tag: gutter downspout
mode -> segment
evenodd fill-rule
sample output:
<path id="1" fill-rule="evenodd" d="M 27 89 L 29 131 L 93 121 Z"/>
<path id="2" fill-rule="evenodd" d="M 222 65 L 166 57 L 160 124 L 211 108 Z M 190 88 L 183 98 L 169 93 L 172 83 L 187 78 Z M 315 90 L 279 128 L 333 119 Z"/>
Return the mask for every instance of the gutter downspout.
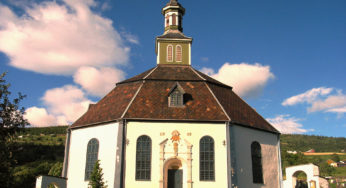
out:
<path id="1" fill-rule="evenodd" d="M 229 126 L 230 148 L 230 156 L 231 162 L 230 160 L 231 168 L 231 187 L 234 188 L 238 188 L 237 177 L 237 167 L 236 150 L 236 146 L 234 132 L 234 124 L 233 126 L 231 122 L 229 122 Z"/>
<path id="2" fill-rule="evenodd" d="M 123 128 L 122 132 L 123 130 L 122 146 L 122 151 L 121 168 L 121 188 L 125 188 L 125 181 L 126 165 L 126 130 L 127 124 L 126 120 L 123 120 Z"/>
<path id="3" fill-rule="evenodd" d="M 71 129 L 69 128 L 67 128 L 66 138 L 65 145 L 64 157 L 63 168 L 61 176 L 64 178 L 67 178 L 68 167 L 69 157 L 70 144 L 71 136 Z"/>
<path id="4" fill-rule="evenodd" d="M 125 129 L 126 125 L 126 121 L 122 119 L 123 120 L 119 120 L 118 130 L 117 139 L 117 144 L 116 161 L 115 166 L 114 183 L 113 187 L 116 188 L 120 188 L 125 187 L 125 155 L 126 137 L 126 133 Z"/>
<path id="5" fill-rule="evenodd" d="M 227 151 L 226 149 L 227 153 L 227 174 L 228 186 L 226 187 L 231 188 L 232 188 L 232 173 L 231 156 L 231 147 L 230 130 L 230 123 L 228 122 L 226 122 L 226 143 Z"/>
<path id="6" fill-rule="evenodd" d="M 280 141 L 280 134 L 277 135 L 278 143 L 277 142 L 278 147 L 277 145 L 278 150 L 278 154 L 279 168 L 279 184 L 280 188 L 284 187 L 283 186 L 283 182 L 282 171 L 281 154 Z"/>

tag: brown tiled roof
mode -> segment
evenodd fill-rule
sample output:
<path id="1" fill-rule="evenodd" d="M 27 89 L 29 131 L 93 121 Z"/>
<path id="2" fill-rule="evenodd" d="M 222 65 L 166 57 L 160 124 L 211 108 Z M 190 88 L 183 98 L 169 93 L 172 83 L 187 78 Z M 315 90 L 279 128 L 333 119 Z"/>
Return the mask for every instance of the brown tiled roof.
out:
<path id="1" fill-rule="evenodd" d="M 187 65 L 158 65 L 158 66 L 134 77 L 118 83 L 114 89 L 96 104 L 90 107 L 86 113 L 71 126 L 73 128 L 86 126 L 121 119 L 160 120 L 199 121 L 219 121 L 230 122 L 241 125 L 277 133 L 279 132 L 245 102 L 232 91 L 232 87 L 226 85 L 198 71 Z M 169 91 L 177 82 L 186 93 L 184 96 L 184 107 L 169 107 L 168 102 Z"/>
<path id="2" fill-rule="evenodd" d="M 214 84 L 208 84 L 214 94 L 230 118 L 232 123 L 240 124 L 254 128 L 265 130 L 273 132 L 279 132 L 271 125 L 251 107 L 244 101 L 238 96 L 229 88 L 222 87 Z"/>
<path id="3" fill-rule="evenodd" d="M 131 78 L 118 83 L 118 84 L 122 84 L 136 81 L 147 80 L 158 80 L 179 81 L 197 81 L 208 82 L 225 86 L 226 87 L 231 87 L 229 86 L 224 84 L 198 71 L 192 68 L 191 66 L 187 65 L 158 65 L 158 66 L 152 69 L 150 69 L 138 75 Z"/>
<path id="4" fill-rule="evenodd" d="M 131 100 L 135 95 L 135 94 L 142 83 L 140 82 L 132 82 L 134 83 L 129 83 L 125 85 L 120 85 L 116 87 L 95 105 L 91 106 L 85 114 L 80 117 L 77 121 L 72 124 L 72 128 L 86 126 L 93 124 L 110 121 L 119 119 L 125 111 Z"/>
<path id="5" fill-rule="evenodd" d="M 140 80 L 143 80 L 144 78 L 145 77 L 154 69 L 156 68 L 152 68 L 140 74 L 126 80 L 122 81 L 116 84 L 118 84 L 132 82 Z"/>
<path id="6" fill-rule="evenodd" d="M 174 39 L 189 39 L 193 40 L 191 39 L 193 38 L 185 36 L 183 33 L 179 32 L 169 32 L 165 34 L 157 37 L 157 39 L 165 38 Z"/>
<path id="7" fill-rule="evenodd" d="M 216 100 L 210 92 L 203 82 L 178 82 L 182 88 L 188 95 L 183 98 L 188 99 L 185 103 L 185 107 L 168 107 L 168 94 L 171 88 L 175 85 L 176 81 L 146 81 L 143 85 L 140 91 L 130 106 L 125 115 L 124 118 L 129 119 L 142 119 L 171 120 L 187 120 L 210 121 L 228 121 L 227 116 L 222 111 Z"/>
<path id="8" fill-rule="evenodd" d="M 204 79 L 209 82 L 221 85 L 228 87 L 231 87 L 227 85 L 226 85 L 219 81 L 213 78 L 212 78 L 209 76 L 197 70 L 195 70 L 198 74 L 199 75 Z"/>

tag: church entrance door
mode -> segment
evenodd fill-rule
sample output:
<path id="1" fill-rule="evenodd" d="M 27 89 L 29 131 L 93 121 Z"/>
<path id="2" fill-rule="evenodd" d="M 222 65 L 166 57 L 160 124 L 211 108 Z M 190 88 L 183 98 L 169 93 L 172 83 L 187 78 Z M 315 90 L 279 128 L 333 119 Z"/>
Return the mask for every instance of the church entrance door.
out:
<path id="1" fill-rule="evenodd" d="M 168 188 L 182 188 L 183 175 L 183 171 L 181 170 L 173 169 L 169 169 L 168 172 L 168 183 L 167 181 Z"/>

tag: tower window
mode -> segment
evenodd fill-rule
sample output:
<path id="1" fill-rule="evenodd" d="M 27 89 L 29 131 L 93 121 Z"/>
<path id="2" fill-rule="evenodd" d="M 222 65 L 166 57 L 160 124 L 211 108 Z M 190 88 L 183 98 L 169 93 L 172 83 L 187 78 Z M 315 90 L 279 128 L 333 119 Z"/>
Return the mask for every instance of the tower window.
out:
<path id="1" fill-rule="evenodd" d="M 176 48 L 176 60 L 177 62 L 181 62 L 182 60 L 182 47 L 179 45 L 177 45 Z"/>
<path id="2" fill-rule="evenodd" d="M 137 140 L 136 149 L 136 180 L 150 180 L 151 176 L 151 146 L 152 146 L 150 137 L 143 135 L 144 136 L 140 136 Z"/>
<path id="3" fill-rule="evenodd" d="M 263 175 L 262 162 L 261 147 L 259 143 L 255 141 L 251 145 L 251 149 L 252 165 L 253 183 L 263 183 Z"/>
<path id="4" fill-rule="evenodd" d="M 172 62 L 173 60 L 173 46 L 172 45 L 168 45 L 167 48 L 167 62 Z"/>
<path id="5" fill-rule="evenodd" d="M 98 155 L 99 143 L 97 139 L 93 138 L 88 142 L 87 149 L 86 161 L 85 174 L 85 180 L 89 180 L 95 164 L 98 158 Z"/>
<path id="6" fill-rule="evenodd" d="M 172 25 L 177 25 L 176 22 L 176 18 L 177 18 L 176 14 L 173 14 L 172 17 Z"/>
<path id="7" fill-rule="evenodd" d="M 169 26 L 169 16 L 167 14 L 166 18 L 166 22 L 165 27 Z"/>
<path id="8" fill-rule="evenodd" d="M 214 148 L 214 139 L 209 136 L 205 136 L 201 138 L 200 143 L 200 180 L 203 181 L 214 181 L 215 179 L 215 175 Z"/>
<path id="9" fill-rule="evenodd" d="M 184 106 L 184 97 L 183 97 L 185 93 L 184 91 L 178 82 L 171 88 L 171 89 L 169 93 L 169 98 L 168 96 L 169 102 L 169 106 L 172 107 L 180 107 Z"/>

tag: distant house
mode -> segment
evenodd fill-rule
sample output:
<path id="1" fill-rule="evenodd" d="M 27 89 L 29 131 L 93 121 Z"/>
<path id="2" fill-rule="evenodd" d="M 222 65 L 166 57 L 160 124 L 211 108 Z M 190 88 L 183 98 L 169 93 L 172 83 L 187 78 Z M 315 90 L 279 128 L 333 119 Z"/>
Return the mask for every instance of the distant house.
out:
<path id="1" fill-rule="evenodd" d="M 338 167 L 337 162 L 332 161 L 334 160 L 328 159 L 327 161 L 328 165 L 332 166 L 333 167 Z"/>
<path id="2" fill-rule="evenodd" d="M 311 150 L 306 151 L 306 153 L 315 153 L 315 150 L 313 149 L 309 149 Z"/>
<path id="3" fill-rule="evenodd" d="M 297 151 L 287 151 L 287 153 L 292 154 L 297 154 Z"/>
<path id="4" fill-rule="evenodd" d="M 337 163 L 337 167 L 346 167 L 346 161 L 341 161 Z"/>

